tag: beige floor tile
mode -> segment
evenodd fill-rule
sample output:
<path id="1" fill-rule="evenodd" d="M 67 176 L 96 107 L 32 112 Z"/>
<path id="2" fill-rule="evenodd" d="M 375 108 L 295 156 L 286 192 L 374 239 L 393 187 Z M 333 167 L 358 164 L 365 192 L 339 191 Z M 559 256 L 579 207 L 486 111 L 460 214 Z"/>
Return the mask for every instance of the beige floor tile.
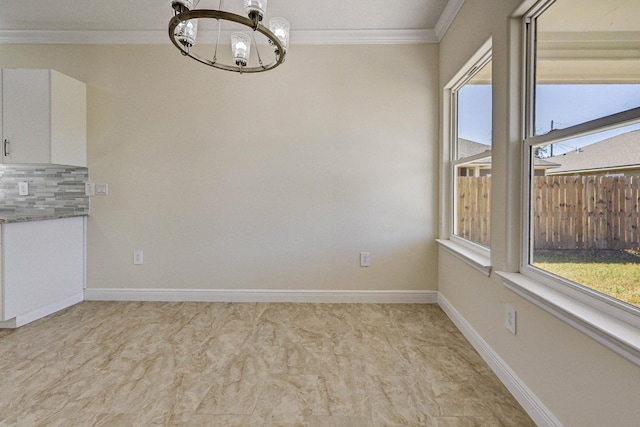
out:
<path id="1" fill-rule="evenodd" d="M 344 371 L 340 373 L 326 371 L 318 376 L 318 402 L 315 413 L 320 415 L 333 416 L 366 417 L 371 413 L 371 403 L 367 390 L 367 384 L 368 378 L 361 374 Z"/>
<path id="2" fill-rule="evenodd" d="M 312 427 L 370 427 L 371 425 L 370 419 L 365 417 L 343 416 L 312 416 L 309 420 L 309 426 Z"/>
<path id="3" fill-rule="evenodd" d="M 273 374 L 268 378 L 255 408 L 255 415 L 265 420 L 265 425 L 308 425 L 310 417 L 314 416 L 318 405 L 319 396 L 318 391 L 318 377 L 314 375 L 301 375 Z"/>
<path id="4" fill-rule="evenodd" d="M 15 330 L 0 330 L 0 426 L 110 426 L 137 425 L 253 427 L 272 426 L 393 426 L 397 425 L 447 427 L 489 426 L 522 427 L 535 425 L 440 308 L 434 305 L 211 303 L 85 302 Z"/>
<path id="5" fill-rule="evenodd" d="M 169 427 L 192 427 L 196 426 L 219 427 L 264 427 L 264 420 L 252 415 L 221 415 L 194 413 L 178 413 L 172 415 L 166 425 Z"/>

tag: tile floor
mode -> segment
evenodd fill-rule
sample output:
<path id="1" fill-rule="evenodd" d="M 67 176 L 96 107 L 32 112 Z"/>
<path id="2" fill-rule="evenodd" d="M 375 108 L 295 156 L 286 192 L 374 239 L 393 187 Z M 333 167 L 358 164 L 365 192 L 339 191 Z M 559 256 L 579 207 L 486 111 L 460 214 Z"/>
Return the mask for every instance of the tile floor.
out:
<path id="1" fill-rule="evenodd" d="M 346 426 L 531 426 L 535 425 L 437 305 L 208 303 L 85 302 L 16 330 L 0 330 L 0 425 L 17 426 Z"/>

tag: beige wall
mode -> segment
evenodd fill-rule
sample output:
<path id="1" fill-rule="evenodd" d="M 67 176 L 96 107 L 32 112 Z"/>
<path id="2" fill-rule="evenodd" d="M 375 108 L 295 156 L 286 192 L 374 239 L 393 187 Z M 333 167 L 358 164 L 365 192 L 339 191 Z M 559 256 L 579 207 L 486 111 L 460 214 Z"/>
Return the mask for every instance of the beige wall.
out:
<path id="1" fill-rule="evenodd" d="M 640 393 L 640 368 L 620 357 L 580 332 L 507 290 L 497 276 L 487 278 L 444 251 L 439 251 L 439 291 L 464 317 L 471 325 L 565 426 L 589 427 L 614 426 L 636 426 L 640 415 L 638 400 Z M 489 37 L 493 39 L 493 79 L 494 91 L 492 169 L 494 188 L 492 192 L 492 264 L 499 270 L 517 271 L 519 228 L 520 147 L 517 124 L 519 120 L 517 68 L 510 74 L 510 60 L 517 66 L 519 45 L 516 38 L 509 44 L 509 15 L 521 4 L 521 0 L 466 0 L 460 13 L 440 44 L 440 80 L 442 88 Z M 504 303 L 512 304 L 518 311 L 518 333 L 514 336 L 504 328 Z"/>
<path id="2" fill-rule="evenodd" d="M 293 46 L 285 64 L 273 72 L 247 76 L 214 70 L 183 57 L 168 43 L 156 46 L 0 46 L 0 67 L 53 68 L 88 83 L 88 163 L 92 181 L 109 184 L 109 196 L 93 198 L 88 234 L 88 288 L 296 289 L 313 290 L 436 290 L 437 181 L 438 45 L 378 46 Z M 132 266 L 132 250 L 144 250 L 144 266 Z M 371 268 L 359 267 L 359 251 L 371 252 Z"/>

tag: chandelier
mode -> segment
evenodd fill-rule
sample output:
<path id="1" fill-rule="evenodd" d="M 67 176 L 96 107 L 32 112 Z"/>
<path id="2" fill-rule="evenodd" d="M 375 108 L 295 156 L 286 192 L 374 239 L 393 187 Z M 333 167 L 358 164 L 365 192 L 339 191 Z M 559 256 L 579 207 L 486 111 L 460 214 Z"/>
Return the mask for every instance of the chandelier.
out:
<path id="1" fill-rule="evenodd" d="M 169 0 L 174 10 L 174 17 L 170 20 L 168 30 L 171 41 L 181 52 L 184 56 L 188 56 L 202 63 L 219 69 L 243 73 L 261 72 L 271 70 L 284 62 L 289 40 L 289 24 L 286 19 L 274 17 L 269 20 L 268 28 L 262 24 L 266 12 L 267 0 L 243 0 L 247 17 L 222 10 L 224 0 L 220 0 L 218 9 L 193 9 L 194 0 Z M 198 20 L 217 20 L 217 35 L 214 52 L 209 52 L 209 57 L 201 51 L 197 52 L 194 48 L 197 36 Z M 231 56 L 226 59 L 222 58 L 224 52 L 218 51 L 222 35 L 221 24 L 222 20 L 231 22 L 236 26 L 249 32 L 231 32 Z M 270 62 L 264 62 L 256 40 L 256 35 L 266 40 L 270 47 L 267 53 Z M 252 59 L 251 50 L 253 44 L 257 57 Z"/>

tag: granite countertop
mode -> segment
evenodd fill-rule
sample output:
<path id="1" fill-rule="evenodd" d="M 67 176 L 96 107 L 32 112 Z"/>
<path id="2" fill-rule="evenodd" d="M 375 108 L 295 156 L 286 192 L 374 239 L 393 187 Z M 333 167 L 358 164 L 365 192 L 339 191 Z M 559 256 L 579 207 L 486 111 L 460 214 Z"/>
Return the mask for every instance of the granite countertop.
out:
<path id="1" fill-rule="evenodd" d="M 66 218 L 80 216 L 88 216 L 86 212 L 79 213 L 75 212 L 57 212 L 53 209 L 42 209 L 40 210 L 36 210 L 0 211 L 0 224 L 5 224 L 23 222 L 47 220 Z"/>

